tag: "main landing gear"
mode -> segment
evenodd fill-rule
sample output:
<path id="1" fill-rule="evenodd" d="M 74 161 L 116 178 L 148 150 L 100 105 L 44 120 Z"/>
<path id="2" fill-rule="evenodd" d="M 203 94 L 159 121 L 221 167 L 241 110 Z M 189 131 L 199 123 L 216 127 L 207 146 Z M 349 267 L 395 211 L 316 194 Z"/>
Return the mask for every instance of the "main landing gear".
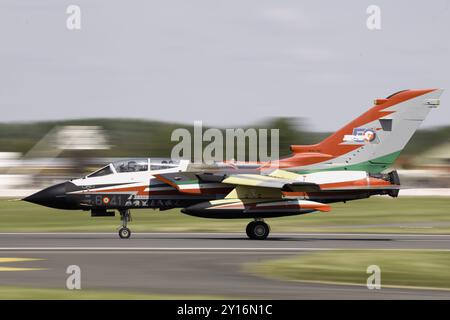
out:
<path id="1" fill-rule="evenodd" d="M 131 214 L 129 209 L 122 209 L 124 210 L 119 210 L 122 222 L 122 226 L 119 230 L 119 235 L 121 239 L 126 239 L 130 238 L 131 234 L 130 228 L 129 230 L 127 227 L 127 223 L 131 221 Z"/>
<path id="2" fill-rule="evenodd" d="M 262 240 L 266 239 L 270 232 L 270 228 L 268 224 L 263 221 L 262 218 L 260 221 L 259 219 L 249 223 L 246 228 L 246 232 L 248 237 L 253 240 Z"/>

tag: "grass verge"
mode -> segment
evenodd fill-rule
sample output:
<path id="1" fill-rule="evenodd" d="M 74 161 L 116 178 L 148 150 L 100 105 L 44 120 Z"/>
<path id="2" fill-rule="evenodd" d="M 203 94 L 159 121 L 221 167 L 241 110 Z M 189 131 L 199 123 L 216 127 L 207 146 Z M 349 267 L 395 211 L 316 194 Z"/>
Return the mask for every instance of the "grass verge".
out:
<path id="1" fill-rule="evenodd" d="M 223 297 L 218 297 L 194 295 L 186 295 L 152 294 L 129 292 L 124 292 L 105 290 L 92 290 L 88 289 L 72 290 L 49 288 L 10 287 L 6 287 L 0 286 L 0 300 L 176 300 L 180 299 L 185 300 L 203 300 L 226 299 Z"/>
<path id="2" fill-rule="evenodd" d="M 450 252 L 442 251 L 410 250 L 339 250 L 335 251 L 326 251 L 287 258 L 245 265 L 245 270 L 261 276 L 286 280 L 307 281 L 343 284 L 366 285 L 369 275 L 366 271 L 369 265 L 377 265 L 381 270 L 381 286 L 410 287 L 428 289 L 432 288 L 439 289 L 450 289 Z"/>
<path id="3" fill-rule="evenodd" d="M 394 199 L 386 197 L 374 197 L 364 200 L 332 204 L 332 211 L 327 213 L 315 213 L 299 216 L 286 217 L 267 220 L 274 232 L 371 232 L 416 233 L 450 233 L 450 197 L 406 197 Z M 0 232 L 115 232 L 120 223 L 118 217 L 104 217 L 90 218 L 90 212 L 57 210 L 36 205 L 21 201 L 9 201 L 5 199 L 0 199 Z M 228 220 L 205 219 L 187 216 L 180 213 L 178 209 L 160 212 L 152 209 L 132 210 L 133 222 L 129 225 L 133 231 L 140 232 L 148 231 L 173 232 L 190 231 L 194 232 L 211 231 L 229 231 L 244 232 L 248 219 Z"/>

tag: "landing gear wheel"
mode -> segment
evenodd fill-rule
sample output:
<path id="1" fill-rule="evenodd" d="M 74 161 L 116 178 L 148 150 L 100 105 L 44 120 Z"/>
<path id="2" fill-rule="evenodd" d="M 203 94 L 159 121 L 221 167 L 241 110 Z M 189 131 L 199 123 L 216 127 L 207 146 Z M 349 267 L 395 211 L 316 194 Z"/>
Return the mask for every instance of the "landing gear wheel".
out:
<path id="1" fill-rule="evenodd" d="M 131 232 L 128 228 L 124 227 L 119 230 L 119 235 L 121 239 L 127 239 L 131 236 Z"/>
<path id="2" fill-rule="evenodd" d="M 270 232 L 270 228 L 269 225 L 262 221 L 253 221 L 248 224 L 246 230 L 247 234 L 250 239 L 257 240 L 262 240 L 266 239 Z"/>
<path id="3" fill-rule="evenodd" d="M 127 227 L 128 222 L 131 221 L 131 215 L 129 210 L 127 209 L 123 209 L 125 210 L 119 210 L 121 217 L 122 222 L 122 226 L 119 231 L 119 235 L 121 239 L 126 239 L 130 238 L 131 234 L 131 231 Z"/>
<path id="4" fill-rule="evenodd" d="M 254 221 L 253 221 L 249 223 L 246 228 L 246 233 L 248 237 L 248 238 L 252 239 L 253 235 L 252 236 L 252 231 L 251 231 L 253 227 L 253 224 L 256 222 Z"/>

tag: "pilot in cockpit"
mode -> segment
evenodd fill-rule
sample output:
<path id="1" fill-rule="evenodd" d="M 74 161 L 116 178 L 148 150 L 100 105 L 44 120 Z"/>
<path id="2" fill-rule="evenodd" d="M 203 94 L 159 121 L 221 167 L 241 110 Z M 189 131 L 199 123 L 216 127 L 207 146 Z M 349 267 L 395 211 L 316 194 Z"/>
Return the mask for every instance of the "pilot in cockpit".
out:
<path id="1" fill-rule="evenodd" d="M 136 170 L 136 161 L 130 161 L 128 164 L 128 172 L 135 172 Z"/>

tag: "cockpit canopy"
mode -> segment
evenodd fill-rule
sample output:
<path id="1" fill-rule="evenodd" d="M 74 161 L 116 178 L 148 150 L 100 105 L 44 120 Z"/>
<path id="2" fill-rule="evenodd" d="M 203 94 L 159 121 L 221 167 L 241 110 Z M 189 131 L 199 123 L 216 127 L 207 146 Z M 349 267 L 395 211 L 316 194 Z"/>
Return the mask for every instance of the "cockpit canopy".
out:
<path id="1" fill-rule="evenodd" d="M 142 158 L 138 159 L 131 159 L 121 160 L 113 162 L 106 166 L 88 175 L 89 178 L 103 176 L 116 173 L 144 172 L 176 168 L 180 166 L 180 161 L 166 158 Z"/>
<path id="2" fill-rule="evenodd" d="M 128 172 L 148 171 L 149 165 L 149 159 L 132 159 L 128 160 L 118 161 L 112 163 L 112 164 L 114 168 L 117 173 Z"/>

